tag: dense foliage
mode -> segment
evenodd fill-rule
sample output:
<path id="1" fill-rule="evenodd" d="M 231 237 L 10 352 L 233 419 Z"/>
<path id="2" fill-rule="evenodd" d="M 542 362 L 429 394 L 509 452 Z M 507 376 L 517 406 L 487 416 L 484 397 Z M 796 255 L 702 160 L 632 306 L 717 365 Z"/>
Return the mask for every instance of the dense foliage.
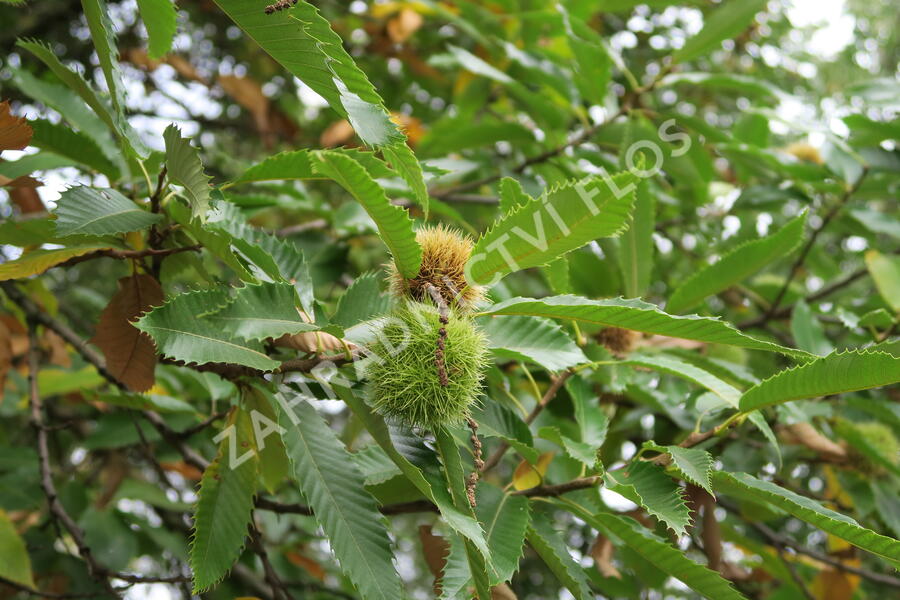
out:
<path id="1" fill-rule="evenodd" d="M 393 2 L 250 1 L 82 0 L 81 4 L 0 0 L 0 253 L 0 596 L 422 599 L 648 598 L 881 600 L 898 594 L 900 558 L 900 288 L 898 16 L 892 2 L 821 2 L 828 29 L 802 26 L 816 7 L 777 0 Z"/>

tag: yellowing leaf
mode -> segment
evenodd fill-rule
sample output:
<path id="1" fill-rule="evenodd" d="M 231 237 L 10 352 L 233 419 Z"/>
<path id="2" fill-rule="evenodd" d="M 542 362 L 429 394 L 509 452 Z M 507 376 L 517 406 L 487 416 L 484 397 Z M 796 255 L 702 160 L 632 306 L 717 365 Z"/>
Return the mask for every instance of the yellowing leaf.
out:
<path id="1" fill-rule="evenodd" d="M 517 490 L 523 490 L 533 488 L 541 484 L 554 454 L 553 452 L 547 452 L 540 455 L 535 465 L 530 464 L 524 460 L 519 464 L 514 473 L 513 480 L 513 487 Z"/>
<path id="2" fill-rule="evenodd" d="M 30 559 L 23 541 L 5 511 L 0 510 L 0 576 L 7 579 L 31 588 L 35 587 L 32 575 Z"/>
<path id="3" fill-rule="evenodd" d="M 0 281 L 24 278 L 39 274 L 70 259 L 106 248 L 99 246 L 75 246 L 66 248 L 48 250 L 40 249 L 28 252 L 17 259 L 0 265 Z"/>

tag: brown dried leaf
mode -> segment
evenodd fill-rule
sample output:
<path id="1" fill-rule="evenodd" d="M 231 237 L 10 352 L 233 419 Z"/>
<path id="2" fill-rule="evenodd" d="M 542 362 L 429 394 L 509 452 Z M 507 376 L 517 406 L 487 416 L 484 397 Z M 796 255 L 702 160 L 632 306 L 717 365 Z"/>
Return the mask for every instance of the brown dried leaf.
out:
<path id="1" fill-rule="evenodd" d="M 0 103 L 0 151 L 7 150 L 22 150 L 28 145 L 33 133 L 32 129 L 27 123 L 25 118 L 12 115 L 8 100 Z"/>
<path id="2" fill-rule="evenodd" d="M 289 348 L 307 353 L 320 354 L 345 350 L 342 341 L 331 334 L 320 332 L 303 332 L 293 335 L 287 334 L 273 341 L 275 346 Z M 302 320 L 307 323 L 312 323 L 312 320 L 306 312 L 300 310 L 299 313 Z"/>
<path id="3" fill-rule="evenodd" d="M 202 472 L 197 468 L 182 461 L 161 461 L 160 465 L 163 470 L 177 473 L 188 480 L 195 481 L 199 481 L 202 477 Z"/>
<path id="4" fill-rule="evenodd" d="M 612 561 L 614 554 L 615 548 L 610 539 L 601 534 L 598 534 L 590 550 L 591 555 L 594 559 L 597 570 L 605 577 L 611 577 L 621 579 L 621 574 L 617 568 L 613 565 Z"/>
<path id="5" fill-rule="evenodd" d="M 46 208 L 36 190 L 31 187 L 15 187 L 9 190 L 9 195 L 12 202 L 18 207 L 21 214 L 25 214 L 42 213 L 46 212 Z"/>
<path id="6" fill-rule="evenodd" d="M 39 181 L 29 176 L 20 176 L 14 179 L 10 179 L 7 177 L 0 175 L 0 187 L 16 188 L 20 187 L 33 188 L 41 187 L 43 184 Z"/>
<path id="7" fill-rule="evenodd" d="M 316 561 L 298 552 L 290 551 L 285 554 L 285 557 L 293 564 L 305 570 L 312 576 L 320 581 L 324 581 L 326 577 L 326 573 L 323 567 Z"/>
<path id="8" fill-rule="evenodd" d="M 423 23 L 423 17 L 417 12 L 409 8 L 404 8 L 388 22 L 386 27 L 388 35 L 394 43 L 403 43 L 419 29 Z"/>
<path id="9" fill-rule="evenodd" d="M 802 422 L 780 427 L 779 432 L 784 442 L 790 444 L 802 445 L 817 453 L 822 458 L 826 460 L 840 462 L 847 459 L 847 452 L 845 448 L 829 439 L 822 434 L 811 424 L 807 422 Z"/>
<path id="10" fill-rule="evenodd" d="M 131 323 L 149 309 L 162 304 L 164 300 L 164 293 L 156 280 L 148 275 L 134 275 L 119 280 L 119 289 L 101 315 L 95 335 L 91 341 L 101 349 L 107 361 L 107 367 L 111 374 L 132 390 L 140 392 L 151 388 L 154 383 L 154 371 L 157 360 L 154 345 L 149 337 L 134 327 Z"/>
<path id="11" fill-rule="evenodd" d="M 355 132 L 348 120 L 344 119 L 333 122 L 327 127 L 320 136 L 320 144 L 325 147 L 334 147 L 343 145 L 353 139 Z"/>
<path id="12" fill-rule="evenodd" d="M 66 343 L 58 334 L 51 330 L 47 329 L 44 333 L 42 346 L 49 350 L 49 363 L 66 368 L 71 367 L 71 360 Z"/>
<path id="13" fill-rule="evenodd" d="M 517 596 L 506 583 L 501 583 L 491 588 L 491 600 L 517 600 Z"/>
<path id="14" fill-rule="evenodd" d="M 12 366 L 13 351 L 12 348 L 12 334 L 7 326 L 0 320 L 0 394 L 4 386 L 7 375 Z"/>

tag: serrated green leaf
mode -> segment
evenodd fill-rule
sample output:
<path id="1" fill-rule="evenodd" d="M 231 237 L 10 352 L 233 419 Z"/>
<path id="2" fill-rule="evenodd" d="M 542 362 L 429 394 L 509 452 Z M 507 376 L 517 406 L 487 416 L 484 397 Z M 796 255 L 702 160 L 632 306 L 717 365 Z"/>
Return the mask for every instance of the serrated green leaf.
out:
<path id="1" fill-rule="evenodd" d="M 0 577 L 34 589 L 35 585 L 32 574 L 31 561 L 24 542 L 17 532 L 13 524 L 4 510 L 0 510 Z"/>
<path id="2" fill-rule="evenodd" d="M 116 133 L 126 150 L 132 155 L 138 158 L 143 158 L 149 155 L 150 151 L 120 113 L 111 110 L 108 106 L 84 79 L 81 75 L 64 65 L 49 47 L 39 42 L 23 40 L 19 39 L 16 45 L 32 53 L 38 58 L 70 89 L 76 92 L 94 112 L 112 131 Z"/>
<path id="3" fill-rule="evenodd" d="M 17 259 L 0 264 L 0 281 L 25 278 L 41 273 L 70 259 L 99 250 L 106 249 L 110 246 L 87 245 L 89 246 L 74 246 L 58 249 L 45 250 L 41 249 L 33 250 L 25 253 Z"/>
<path id="4" fill-rule="evenodd" d="M 58 236 L 81 235 L 107 235 L 142 230 L 161 221 L 162 216 L 143 209 L 114 189 L 100 189 L 83 186 L 79 186 L 63 191 L 54 212 L 57 218 L 55 222 L 56 232 Z"/>
<path id="5" fill-rule="evenodd" d="M 685 448 L 678 446 L 660 446 L 651 441 L 643 443 L 643 447 L 663 453 L 669 454 L 675 467 L 681 472 L 688 481 L 703 488 L 711 494 L 713 493 L 710 480 L 713 464 L 712 456 L 706 451 L 699 448 Z"/>
<path id="6" fill-rule="evenodd" d="M 650 284 L 653 261 L 654 244 L 653 239 L 656 206 L 654 197 L 649 190 L 649 181 L 643 180 L 637 184 L 634 207 L 630 227 L 620 235 L 617 257 L 623 280 L 625 294 L 631 297 L 642 297 Z"/>
<path id="7" fill-rule="evenodd" d="M 37 147 L 71 159 L 76 163 L 105 174 L 112 181 L 118 180 L 121 174 L 118 167 L 110 161 L 90 136 L 78 132 L 65 125 L 52 123 L 45 120 L 40 119 L 29 121 L 33 134 L 30 144 Z"/>
<path id="8" fill-rule="evenodd" d="M 421 249 L 416 241 L 412 226 L 412 220 L 404 209 L 390 203 L 383 190 L 357 161 L 343 154 L 330 151 L 318 151 L 316 155 L 315 169 L 319 172 L 335 181 L 351 194 L 360 203 L 375 222 L 382 239 L 389 249 L 399 272 L 406 277 L 414 277 L 418 272 L 421 261 Z"/>
<path id="9" fill-rule="evenodd" d="M 736 591 L 729 582 L 713 571 L 690 560 L 682 550 L 673 547 L 630 518 L 603 512 L 593 513 L 569 501 L 556 501 L 559 506 L 565 508 L 608 537 L 619 540 L 646 560 L 665 573 L 681 581 L 694 591 L 711 600 L 746 600 L 745 596 Z"/>
<path id="10" fill-rule="evenodd" d="M 894 492 L 891 491 L 892 483 L 880 480 L 874 480 L 870 482 L 874 498 L 876 509 L 883 522 L 894 535 L 900 537 L 900 496 L 897 492 L 896 485 L 894 485 Z"/>
<path id="11" fill-rule="evenodd" d="M 684 45 L 673 54 L 672 61 L 681 63 L 693 60 L 701 56 L 724 40 L 729 39 L 736 36 L 750 25 L 756 13 L 764 9 L 766 0 L 746 0 L 739 2 L 726 2 L 716 8 L 705 17 L 703 28 L 695 35 L 687 40 Z"/>
<path id="12" fill-rule="evenodd" d="M 534 513 L 528 528 L 527 537 L 529 543 L 557 578 L 577 600 L 589 600 L 593 598 L 586 575 L 578 563 L 572 558 L 564 541 L 545 513 Z"/>
<path id="13" fill-rule="evenodd" d="M 279 415 L 279 424 L 286 429 L 283 439 L 292 464 L 294 476 L 326 535 L 342 569 L 366 600 L 394 600 L 401 597 L 401 583 L 393 564 L 391 546 L 383 521 L 374 498 L 366 491 L 364 478 L 356 468 L 350 455 L 328 425 L 308 402 L 303 401 L 289 408 L 276 401 L 275 408 Z"/>
<path id="14" fill-rule="evenodd" d="M 456 507 L 445 485 L 431 473 L 427 474 L 407 458 L 409 452 L 403 453 L 398 450 L 387 426 L 382 417 L 374 413 L 368 405 L 351 389 L 335 384 L 333 388 L 339 397 L 346 402 L 356 417 L 360 419 L 372 437 L 416 488 L 427 498 L 434 502 L 448 526 L 474 544 L 483 556 L 490 556 L 484 533 L 476 520 Z"/>
<path id="15" fill-rule="evenodd" d="M 450 432 L 444 428 L 434 432 L 436 445 L 454 505 L 461 512 L 474 519 L 475 515 L 468 499 L 466 489 L 466 477 L 455 440 Z M 498 576 L 496 569 L 492 563 L 493 557 L 492 553 L 480 553 L 470 539 L 464 539 L 465 550 L 470 572 L 475 588 L 477 600 L 490 600 L 491 596 L 489 582 Z"/>
<path id="16" fill-rule="evenodd" d="M 192 218 L 198 218 L 201 222 L 205 221 L 210 201 L 210 191 L 209 180 L 212 178 L 204 173 L 197 149 L 192 146 L 187 138 L 182 138 L 180 129 L 174 125 L 168 125 L 163 134 L 166 150 L 166 165 L 168 178 L 183 187 L 191 209 Z"/>
<path id="17" fill-rule="evenodd" d="M 215 0 L 225 13 L 279 63 L 324 98 L 335 111 L 347 117 L 357 134 L 367 145 L 378 147 L 403 142 L 404 136 L 390 119 L 382 100 L 366 77 L 343 47 L 343 42 L 315 7 L 304 0 L 300 0 L 291 10 L 267 15 L 261 7 L 249 6 L 242 0 Z"/>
<path id="18" fill-rule="evenodd" d="M 671 356 L 660 354 L 653 355 L 645 354 L 631 354 L 624 363 L 653 369 L 671 374 L 694 382 L 708 389 L 721 398 L 733 408 L 737 408 L 741 395 L 740 391 L 712 374 L 700 368 Z"/>
<path id="19" fill-rule="evenodd" d="M 508 214 L 513 211 L 530 203 L 534 199 L 526 193 L 518 180 L 510 177 L 504 177 L 500 180 L 499 189 L 499 197 L 500 215 Z"/>
<path id="20" fill-rule="evenodd" d="M 231 302 L 221 309 L 212 311 L 202 316 L 202 320 L 210 324 L 230 337 L 256 341 L 309 331 L 316 331 L 318 327 L 304 321 L 297 310 L 298 299 L 295 289 L 289 282 L 265 283 L 257 285 L 246 285 L 237 290 Z"/>
<path id="21" fill-rule="evenodd" d="M 593 300 L 570 295 L 561 295 L 541 299 L 515 298 L 492 305 L 477 315 L 530 315 L 561 319 L 568 319 L 601 325 L 618 327 L 660 335 L 776 352 L 808 361 L 813 356 L 803 351 L 792 349 L 751 337 L 741 333 L 732 326 L 719 320 L 695 315 L 679 316 L 667 314 L 654 305 L 635 299 L 615 299 Z"/>
<path id="22" fill-rule="evenodd" d="M 666 310 L 673 313 L 679 313 L 692 308 L 706 298 L 728 288 L 778 260 L 791 254 L 799 245 L 802 240 L 807 212 L 802 213 L 769 236 L 743 243 L 726 253 L 716 262 L 693 273 L 676 288 L 666 304 Z"/>
<path id="23" fill-rule="evenodd" d="M 258 475 L 259 459 L 252 447 L 253 431 L 249 413 L 236 408 L 229 419 L 227 428 L 222 432 L 223 437 L 216 457 L 206 469 L 201 480 L 194 520 L 194 530 L 190 550 L 190 562 L 193 575 L 193 592 L 197 594 L 207 590 L 221 580 L 241 554 L 250 522 Z"/>
<path id="24" fill-rule="evenodd" d="M 265 355 L 261 343 L 237 340 L 210 321 L 200 317 L 218 306 L 223 306 L 230 301 L 224 292 L 217 290 L 208 290 L 185 293 L 168 299 L 164 305 L 156 308 L 143 316 L 135 323 L 136 327 L 152 337 L 159 353 L 175 360 L 181 360 L 189 363 L 204 364 L 215 362 L 239 364 L 265 371 L 272 371 L 278 367 L 279 363 Z"/>
<path id="25" fill-rule="evenodd" d="M 177 28 L 177 13 L 172 0 L 137 0 L 142 20 L 147 31 L 149 42 L 148 55 L 153 59 L 161 58 L 170 51 Z"/>
<path id="26" fill-rule="evenodd" d="M 596 454 L 606 440 L 609 424 L 609 416 L 600 408 L 599 399 L 593 390 L 593 386 L 581 377 L 573 377 L 566 382 L 566 388 L 572 400 L 575 419 L 579 429 L 580 441 L 590 445 L 594 450 L 596 463 Z"/>
<path id="27" fill-rule="evenodd" d="M 492 585 L 510 580 L 518 568 L 518 564 L 522 554 L 526 531 L 530 520 L 529 504 L 527 498 L 509 494 L 490 484 L 482 483 L 477 487 L 477 499 L 476 514 L 484 529 L 496 574 L 491 580 Z"/>
<path id="28" fill-rule="evenodd" d="M 746 473 L 731 473 L 720 471 L 714 473 L 712 479 L 714 488 L 719 492 L 733 495 L 765 504 L 770 504 L 786 511 L 799 519 L 807 522 L 860 548 L 885 558 L 896 566 L 900 568 L 900 541 L 881 535 L 858 524 L 854 519 L 826 508 L 817 502 L 770 482 L 758 479 Z"/>
<path id="29" fill-rule="evenodd" d="M 479 434 L 489 437 L 497 437 L 508 443 L 532 465 L 538 460 L 539 453 L 533 446 L 534 442 L 531 430 L 528 426 L 516 413 L 495 401 L 485 401 L 480 412 L 476 409 L 475 418 L 479 425 Z"/>
<path id="30" fill-rule="evenodd" d="M 788 401 L 824 396 L 894 384 L 900 381 L 900 361 L 888 353 L 854 349 L 843 352 L 837 352 L 794 368 L 783 370 L 746 391 L 740 399 L 740 410 L 748 412 Z"/>
<path id="31" fill-rule="evenodd" d="M 467 278 L 471 284 L 486 285 L 495 283 L 511 272 L 545 264 L 598 238 L 616 236 L 626 228 L 634 203 L 634 184 L 636 177 L 630 173 L 621 173 L 609 178 L 595 178 L 582 182 L 570 182 L 547 190 L 541 197 L 505 215 L 477 241 L 467 266 Z"/>
<path id="32" fill-rule="evenodd" d="M 593 468 L 598 459 L 597 456 L 596 448 L 591 445 L 571 438 L 563 434 L 558 427 L 546 426 L 540 428 L 537 433 L 540 438 L 550 441 L 561 447 L 570 457 L 582 463 L 588 468 Z"/>
<path id="33" fill-rule="evenodd" d="M 472 580 L 465 549 L 464 538 L 451 531 L 447 538 L 449 545 L 449 550 L 441 576 L 441 600 L 471 600 L 471 596 L 467 592 Z"/>
<path id="34" fill-rule="evenodd" d="M 83 11 L 86 18 L 101 69 L 103 72 L 112 101 L 113 109 L 120 114 L 125 104 L 124 91 L 124 86 L 119 66 L 117 45 L 114 28 L 109 18 L 105 0 L 82 0 Z"/>
<path id="35" fill-rule="evenodd" d="M 386 159 L 407 183 L 416 202 L 422 207 L 426 221 L 429 215 L 429 203 L 430 199 L 421 165 L 408 145 L 403 142 L 398 142 L 381 148 Z"/>
<path id="36" fill-rule="evenodd" d="M 354 462 L 365 478 L 365 483 L 367 486 L 382 483 L 394 477 L 402 474 L 400 470 L 380 446 L 376 444 L 370 444 L 362 449 L 351 454 Z"/>
<path id="37" fill-rule="evenodd" d="M 376 273 L 366 273 L 356 278 L 339 299 L 335 312 L 330 321 L 346 328 L 368 320 L 386 313 L 390 305 L 390 297 L 382 293 Z"/>
<path id="38" fill-rule="evenodd" d="M 116 145 L 110 134 L 110 129 L 73 89 L 56 83 L 37 78 L 30 72 L 24 69 L 16 69 L 10 68 L 12 75 L 12 83 L 26 95 L 54 109 L 63 116 L 66 122 L 70 123 L 75 129 L 91 138 L 103 151 L 105 157 L 116 160 L 117 155 Z"/>
<path id="39" fill-rule="evenodd" d="M 648 462 L 637 461 L 621 470 L 606 473 L 611 489 L 640 504 L 652 515 L 664 523 L 679 537 L 686 534 L 686 529 L 690 522 L 690 513 L 684 497 L 682 488 L 658 466 Z"/>
<path id="40" fill-rule="evenodd" d="M 488 337 L 488 344 L 494 355 L 507 359 L 533 362 L 551 371 L 561 370 L 589 361 L 583 352 L 559 325 L 546 319 L 522 316 L 498 317 L 478 320 L 480 325 Z"/>

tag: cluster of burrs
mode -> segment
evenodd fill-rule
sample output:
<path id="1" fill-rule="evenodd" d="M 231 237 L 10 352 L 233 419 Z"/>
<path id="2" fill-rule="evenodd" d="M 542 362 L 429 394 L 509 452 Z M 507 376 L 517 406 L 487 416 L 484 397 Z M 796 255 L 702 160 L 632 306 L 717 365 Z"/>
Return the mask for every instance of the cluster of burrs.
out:
<path id="1" fill-rule="evenodd" d="M 278 11 L 281 11 L 289 8 L 297 4 L 298 0 L 280 0 L 277 2 L 266 6 L 264 10 L 265 14 L 270 15 Z"/>

